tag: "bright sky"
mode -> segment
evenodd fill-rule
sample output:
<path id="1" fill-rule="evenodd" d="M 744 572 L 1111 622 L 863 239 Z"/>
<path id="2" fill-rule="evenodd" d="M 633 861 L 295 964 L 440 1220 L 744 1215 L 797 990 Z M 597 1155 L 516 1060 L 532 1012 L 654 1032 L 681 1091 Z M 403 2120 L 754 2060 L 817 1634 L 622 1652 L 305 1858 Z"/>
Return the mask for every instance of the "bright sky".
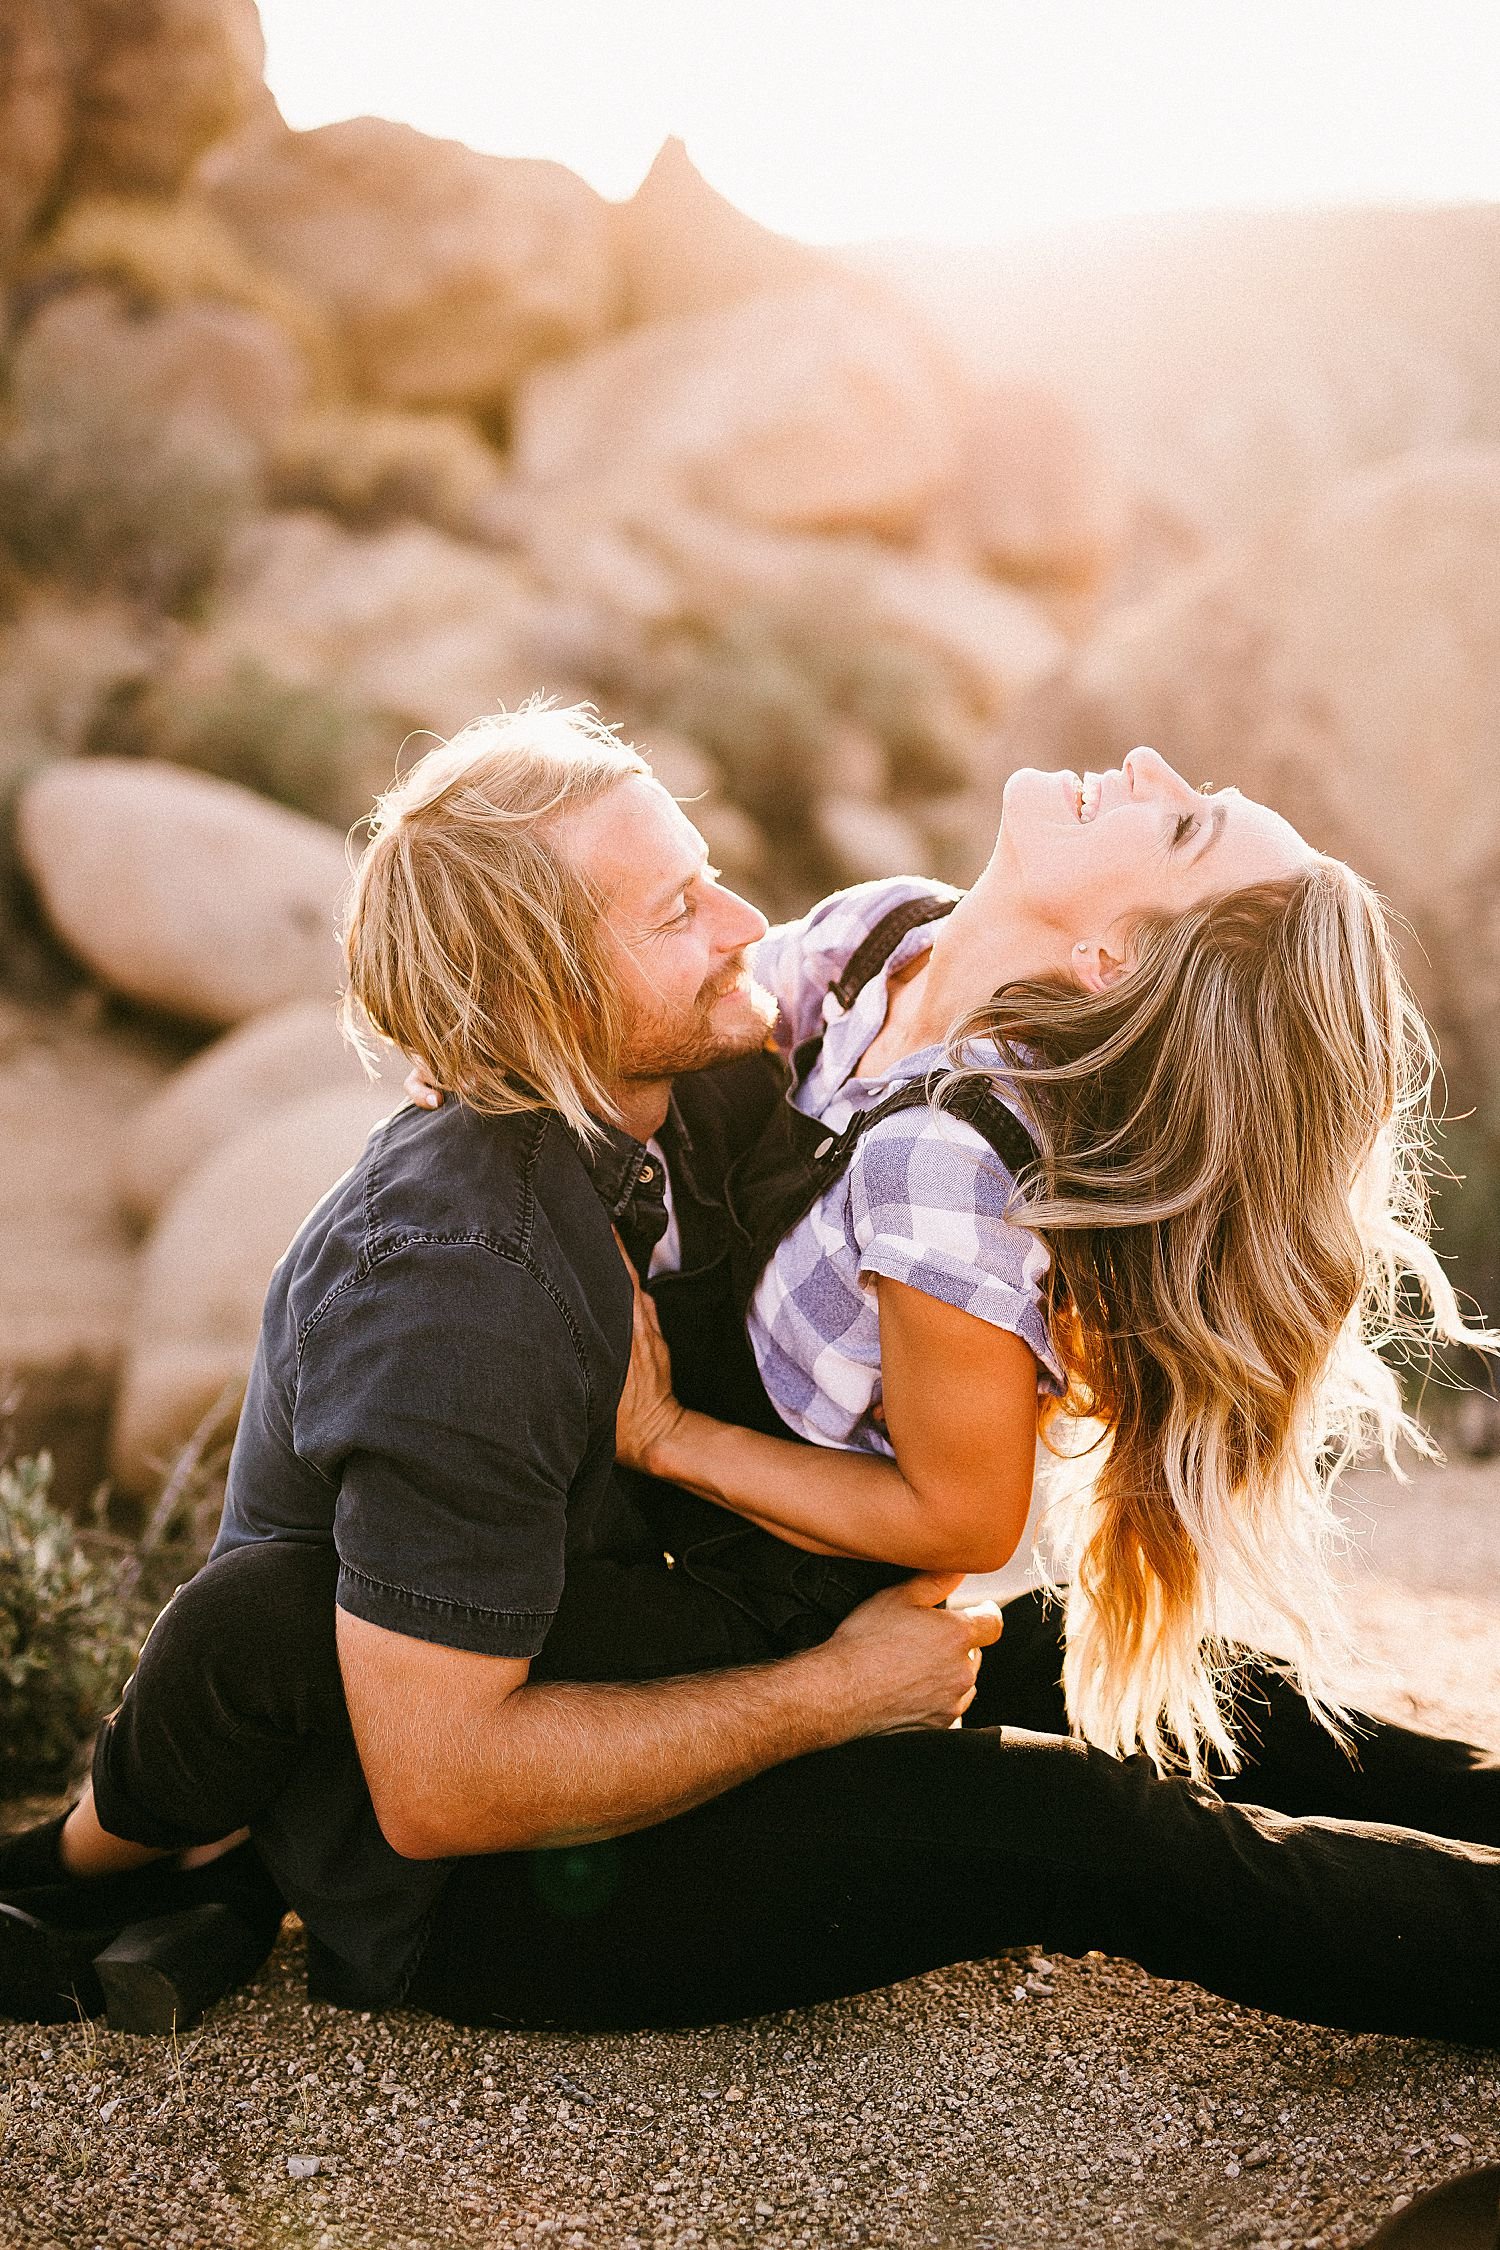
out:
<path id="1" fill-rule="evenodd" d="M 764 223 L 818 242 L 910 237 L 976 243 L 1051 224 L 1149 211 L 1319 203 L 1500 199 L 1500 7 L 1495 0 L 358 0 L 261 0 L 273 90 L 294 126 L 374 112 L 502 153 L 557 157 L 613 198 L 632 192 L 664 137 L 679 134 L 712 184 Z"/>

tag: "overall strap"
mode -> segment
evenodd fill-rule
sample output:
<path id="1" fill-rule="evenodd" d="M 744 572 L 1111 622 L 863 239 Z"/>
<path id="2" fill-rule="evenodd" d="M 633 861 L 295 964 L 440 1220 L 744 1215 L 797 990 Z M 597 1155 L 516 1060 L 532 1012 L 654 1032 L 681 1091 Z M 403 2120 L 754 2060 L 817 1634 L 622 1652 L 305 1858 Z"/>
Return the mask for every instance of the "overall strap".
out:
<path id="1" fill-rule="evenodd" d="M 927 1107 L 956 1115 L 975 1128 L 1014 1177 L 1038 1160 L 1040 1152 L 1025 1126 L 977 1074 L 961 1078 L 940 1106 L 933 1103 L 931 1077 L 911 1080 L 870 1109 L 856 1113 L 840 1134 L 827 1136 L 814 1153 L 826 1179 L 834 1178 L 847 1166 L 863 1133 L 882 1119 L 915 1107 Z"/>
<path id="2" fill-rule="evenodd" d="M 879 973 L 909 931 L 952 914 L 962 894 L 945 888 L 943 895 L 919 897 L 903 902 L 889 911 L 862 940 L 829 992 L 842 1009 L 848 1009 L 871 979 Z M 804 1081 L 816 1061 L 825 1035 L 821 1027 L 800 1042 L 791 1057 L 791 1070 L 797 1083 Z"/>
<path id="3" fill-rule="evenodd" d="M 893 907 L 875 926 L 857 948 L 830 992 L 840 1006 L 847 1009 L 867 983 L 878 973 L 910 930 L 952 914 L 962 894 L 954 891 L 943 897 L 918 897 Z"/>

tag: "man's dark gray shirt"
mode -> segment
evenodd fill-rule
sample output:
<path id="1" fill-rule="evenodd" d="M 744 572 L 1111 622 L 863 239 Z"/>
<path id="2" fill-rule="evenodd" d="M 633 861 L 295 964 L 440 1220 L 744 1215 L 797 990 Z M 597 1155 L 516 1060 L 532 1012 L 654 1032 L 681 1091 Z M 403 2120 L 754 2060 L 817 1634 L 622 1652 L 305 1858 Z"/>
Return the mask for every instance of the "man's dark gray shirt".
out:
<path id="1" fill-rule="evenodd" d="M 590 1551 L 613 1503 L 615 1414 L 629 1359 L 632 1288 L 610 1227 L 631 1205 L 648 1153 L 619 1132 L 590 1153 L 551 1112 L 488 1119 L 451 1100 L 433 1113 L 404 1107 L 375 1130 L 358 1162 L 311 1213 L 273 1275 L 231 1467 L 216 1554 L 258 1538 L 332 1542 L 339 1560 L 337 1604 L 352 1615 L 410 1637 L 492 1656 L 528 1659 L 540 1650 L 560 1598 L 568 1558 Z M 402 1860 L 383 1843 L 347 1741 L 309 1758 L 297 1785 L 256 1825 L 257 1843 L 310 1927 L 348 1967 L 351 1998 L 370 2004 L 400 1991 L 447 1868 Z"/>

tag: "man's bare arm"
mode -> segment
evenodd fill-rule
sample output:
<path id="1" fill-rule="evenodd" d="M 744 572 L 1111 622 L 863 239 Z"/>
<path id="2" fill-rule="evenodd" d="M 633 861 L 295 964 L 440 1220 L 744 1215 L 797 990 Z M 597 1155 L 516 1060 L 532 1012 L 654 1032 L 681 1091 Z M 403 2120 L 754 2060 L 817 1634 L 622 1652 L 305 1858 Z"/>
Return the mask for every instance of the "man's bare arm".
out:
<path id="1" fill-rule="evenodd" d="M 552 1847 L 630 1831 L 675 1816 L 779 1763 L 867 1733 L 951 1725 L 972 1699 L 980 1652 L 1001 1629 L 993 1608 L 951 1612 L 938 1607 L 957 1582 L 953 1577 L 914 1579 L 866 1602 L 820 1647 L 774 1663 L 665 1681 L 614 1685 L 529 1684 L 527 1664 L 436 1646 L 337 1612 L 338 1648 L 354 1736 L 382 1830 L 397 1853 L 419 1859 Z"/>

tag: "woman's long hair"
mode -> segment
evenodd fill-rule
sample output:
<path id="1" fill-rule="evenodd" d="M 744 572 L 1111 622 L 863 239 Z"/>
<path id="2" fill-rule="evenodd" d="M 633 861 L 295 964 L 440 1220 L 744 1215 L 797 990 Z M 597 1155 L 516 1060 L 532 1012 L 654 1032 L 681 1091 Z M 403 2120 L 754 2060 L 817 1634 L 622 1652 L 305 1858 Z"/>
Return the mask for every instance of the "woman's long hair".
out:
<path id="1" fill-rule="evenodd" d="M 1332 1563 L 1342 1532 L 1330 1500 L 1338 1474 L 1373 1441 L 1394 1468 L 1397 1439 L 1434 1450 L 1405 1410 L 1392 1361 L 1447 1339 L 1494 1349 L 1497 1338 L 1467 1325 L 1429 1242 L 1423 1159 L 1434 1065 L 1429 1038 L 1404 984 L 1380 899 L 1347 865 L 1321 857 L 1298 875 L 1233 892 L 1135 931 L 1128 970 L 1100 995 L 1053 975 L 1013 982 L 956 1028 L 949 1050 L 957 1073 L 974 1067 L 973 1043 L 993 1040 L 1042 1151 L 1014 1214 L 1049 1244 L 1052 1330 L 1069 1385 L 1043 1426 L 1054 1452 L 1089 1422 L 1101 1432 L 1051 1511 L 1066 1594 L 1065 1694 L 1074 1730 L 1116 1755 L 1143 1750 L 1162 1768 L 1236 1768 L 1226 1616 L 1248 1608 L 1321 1720 L 1338 1734 L 1343 1718 L 1331 1683 L 1342 1641 Z"/>

